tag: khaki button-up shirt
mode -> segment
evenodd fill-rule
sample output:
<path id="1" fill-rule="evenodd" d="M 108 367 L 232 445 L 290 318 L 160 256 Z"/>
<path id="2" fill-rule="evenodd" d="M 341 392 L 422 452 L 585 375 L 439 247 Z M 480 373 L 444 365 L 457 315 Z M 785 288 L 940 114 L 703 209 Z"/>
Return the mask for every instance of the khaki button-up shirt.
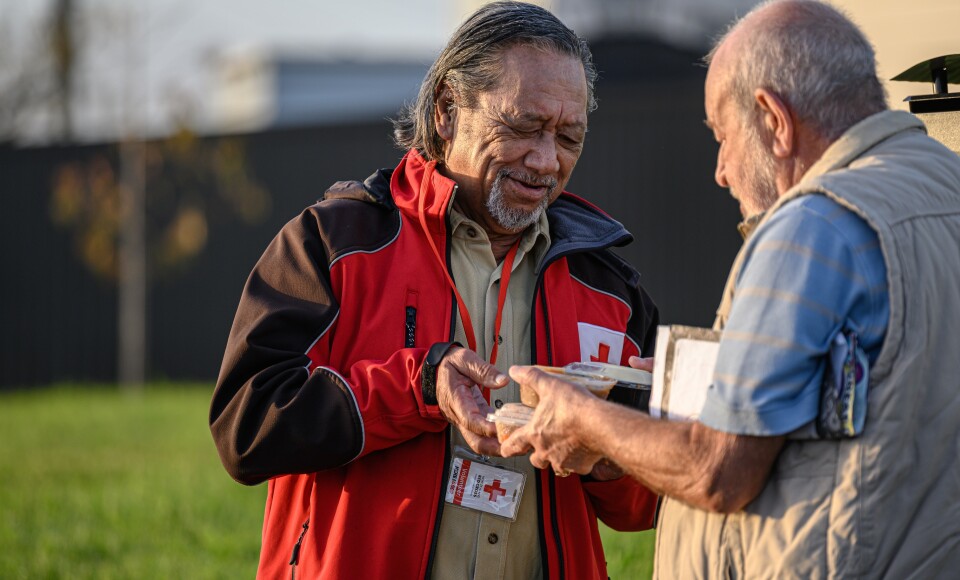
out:
<path id="1" fill-rule="evenodd" d="M 524 473 L 526 480 L 516 520 L 512 522 L 503 518 L 444 502 L 433 568 L 433 577 L 439 579 L 459 579 L 542 578 L 537 516 L 537 496 L 535 470 L 526 456 L 511 458 L 490 458 L 493 464 Z M 451 207 L 450 214 L 452 237 L 451 260 L 453 277 L 473 323 L 478 354 L 489 360 L 493 343 L 502 265 L 496 263 L 486 231 Z M 502 317 L 496 367 L 505 373 L 512 364 L 530 364 L 532 310 L 536 280 L 536 268 L 550 246 L 548 222 L 545 214 L 522 235 L 509 281 Z M 490 400 L 492 407 L 498 403 L 519 402 L 519 389 L 512 380 L 508 386 L 491 391 Z M 452 456 L 463 450 L 471 453 L 458 429 L 452 427 Z M 455 340 L 468 345 L 461 319 L 458 315 Z"/>

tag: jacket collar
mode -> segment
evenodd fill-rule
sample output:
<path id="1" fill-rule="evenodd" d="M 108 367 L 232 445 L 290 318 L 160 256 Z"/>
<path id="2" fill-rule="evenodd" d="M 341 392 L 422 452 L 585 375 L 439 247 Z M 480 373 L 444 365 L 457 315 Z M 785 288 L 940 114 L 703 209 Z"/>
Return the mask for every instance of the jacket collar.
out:
<path id="1" fill-rule="evenodd" d="M 555 259 L 572 253 L 625 246 L 633 241 L 633 237 L 622 224 L 592 204 L 579 197 L 564 191 L 548 208 L 547 215 L 549 221 L 551 238 L 553 242 L 547 254 L 541 264 L 541 268 Z"/>
<path id="2" fill-rule="evenodd" d="M 887 110 L 870 116 L 860 121 L 849 129 L 827 148 L 819 160 L 812 165 L 804 175 L 799 184 L 850 164 L 854 160 L 862 156 L 865 152 L 879 143 L 896 134 L 907 130 L 918 129 L 925 132 L 925 126 L 917 117 L 904 111 L 895 111 Z"/>
<path id="3" fill-rule="evenodd" d="M 436 234 L 443 234 L 445 230 L 446 215 L 456 186 L 454 181 L 444 176 L 438 171 L 428 170 L 428 161 L 415 149 L 410 149 L 390 176 L 390 189 L 394 202 L 400 211 L 417 220 L 421 194 L 425 196 L 424 211 L 429 229 Z M 424 175 L 428 175 L 429 183 L 423 185 Z"/>

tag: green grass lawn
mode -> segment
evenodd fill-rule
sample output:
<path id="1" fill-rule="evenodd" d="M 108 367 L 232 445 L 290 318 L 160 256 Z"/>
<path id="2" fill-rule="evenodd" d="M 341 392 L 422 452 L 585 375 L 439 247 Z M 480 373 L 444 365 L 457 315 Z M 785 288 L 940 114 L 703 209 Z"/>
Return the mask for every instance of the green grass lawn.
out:
<path id="1" fill-rule="evenodd" d="M 254 578 L 257 563 L 265 486 L 247 488 L 232 481 L 221 468 L 206 424 L 210 385 L 150 385 L 141 395 L 130 395 L 109 387 L 66 387 L 0 394 L 0 579 L 88 578 L 93 579 Z M 649 578 L 653 545 L 652 533 L 627 534 L 601 529 L 611 578 Z"/>

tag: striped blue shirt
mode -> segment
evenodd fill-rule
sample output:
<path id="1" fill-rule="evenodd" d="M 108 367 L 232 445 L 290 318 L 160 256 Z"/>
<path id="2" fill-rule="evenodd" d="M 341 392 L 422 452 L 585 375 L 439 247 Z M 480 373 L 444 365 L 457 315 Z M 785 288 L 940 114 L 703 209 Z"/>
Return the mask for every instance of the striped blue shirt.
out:
<path id="1" fill-rule="evenodd" d="M 744 435 L 785 435 L 817 418 L 820 387 L 832 338 L 842 329 L 856 330 L 871 366 L 879 355 L 889 316 L 886 269 L 876 232 L 860 217 L 824 195 L 807 195 L 786 203 L 750 238 L 736 285 L 735 299 L 721 339 L 714 377 L 699 421 L 717 430 Z"/>

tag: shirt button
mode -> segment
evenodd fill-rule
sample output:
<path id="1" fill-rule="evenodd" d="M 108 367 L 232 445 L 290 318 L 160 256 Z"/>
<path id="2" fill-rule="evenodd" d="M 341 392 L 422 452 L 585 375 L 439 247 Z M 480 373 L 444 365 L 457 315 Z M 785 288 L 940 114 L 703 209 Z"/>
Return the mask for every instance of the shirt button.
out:
<path id="1" fill-rule="evenodd" d="M 498 542 L 498 538 L 497 534 L 493 533 L 490 533 L 487 539 L 490 544 L 495 544 Z"/>
<path id="2" fill-rule="evenodd" d="M 500 408 L 503 406 L 503 401 L 499 399 L 496 399 L 494 403 L 495 407 L 499 409 Z"/>
<path id="3" fill-rule="evenodd" d="M 474 238 L 477 236 L 477 232 L 475 228 L 471 227 L 470 226 L 467 230 L 467 234 L 470 238 Z"/>

